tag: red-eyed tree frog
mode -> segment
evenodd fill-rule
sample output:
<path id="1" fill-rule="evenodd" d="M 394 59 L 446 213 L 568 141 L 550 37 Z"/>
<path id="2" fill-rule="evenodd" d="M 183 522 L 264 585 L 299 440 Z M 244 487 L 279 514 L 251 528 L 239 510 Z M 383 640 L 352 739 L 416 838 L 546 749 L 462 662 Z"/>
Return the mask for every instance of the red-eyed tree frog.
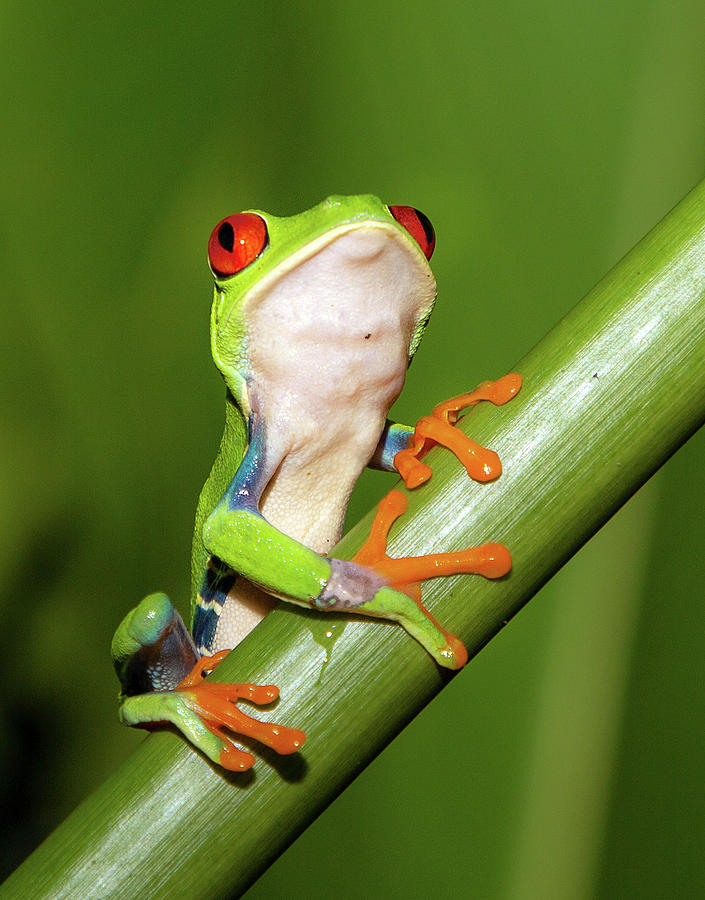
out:
<path id="1" fill-rule="evenodd" d="M 306 739 L 302 731 L 253 719 L 234 706 L 239 697 L 264 705 L 279 696 L 276 686 L 216 684 L 203 678 L 269 611 L 278 598 L 321 611 L 351 612 L 398 621 L 444 668 L 461 668 L 468 656 L 461 641 L 441 628 L 420 603 L 419 580 L 441 574 L 476 571 L 492 579 L 506 574 L 512 563 L 507 549 L 497 544 L 412 559 L 390 559 L 385 552 L 388 527 L 406 509 L 404 494 L 393 490 L 380 505 L 369 540 L 352 562 L 327 556 L 339 538 L 350 493 L 365 465 L 400 472 L 409 488 L 425 482 L 432 472 L 418 457 L 434 442 L 450 447 L 476 480 L 490 481 L 501 472 L 497 455 L 466 438 L 454 425 L 460 410 L 483 399 L 502 404 L 517 393 L 522 379 L 514 374 L 440 406 L 414 428 L 392 423 L 386 417 L 402 388 L 409 363 L 419 343 L 435 302 L 436 284 L 429 262 L 436 240 L 428 217 L 411 207 L 386 205 L 374 196 L 331 196 L 310 210 L 284 219 L 256 210 L 224 218 L 211 233 L 207 252 L 215 283 L 210 326 L 212 356 L 227 385 L 225 428 L 216 459 L 198 502 L 192 553 L 191 632 L 164 594 L 149 595 L 119 624 L 111 650 L 122 687 L 120 717 L 125 724 L 146 727 L 171 722 L 213 762 L 234 770 L 248 770 L 255 758 L 235 746 L 231 733 L 248 735 L 282 753 L 296 752 Z"/>

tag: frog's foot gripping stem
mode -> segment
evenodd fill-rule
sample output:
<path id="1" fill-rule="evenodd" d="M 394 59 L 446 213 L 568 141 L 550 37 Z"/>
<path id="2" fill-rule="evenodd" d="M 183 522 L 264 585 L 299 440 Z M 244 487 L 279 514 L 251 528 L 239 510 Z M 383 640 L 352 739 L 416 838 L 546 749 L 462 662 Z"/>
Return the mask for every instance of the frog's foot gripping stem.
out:
<path id="1" fill-rule="evenodd" d="M 199 749 L 215 763 L 231 771 L 243 772 L 251 768 L 255 761 L 253 755 L 238 748 L 227 732 L 233 732 L 256 740 L 283 755 L 293 753 L 300 749 L 305 740 L 305 733 L 299 730 L 257 720 L 245 714 L 234 705 L 241 698 L 259 706 L 270 704 L 279 697 L 279 689 L 275 685 L 231 684 L 204 681 L 205 673 L 213 670 L 230 651 L 225 649 L 211 657 L 202 657 L 190 672 L 173 691 L 148 693 L 126 698 L 120 710 L 120 718 L 125 724 L 149 728 L 161 722 L 168 722 L 174 725 Z"/>
<path id="2" fill-rule="evenodd" d="M 456 425 L 460 412 L 482 401 L 488 401 L 496 405 L 503 405 L 512 399 L 522 387 L 522 377 L 516 373 L 511 373 L 495 381 L 486 381 L 472 392 L 460 395 L 436 406 L 431 415 L 421 418 L 416 425 L 408 447 L 395 455 L 394 465 L 409 489 L 419 486 L 430 478 L 433 470 L 419 459 L 435 444 L 441 444 L 454 453 L 472 479 L 482 482 L 494 480 L 501 474 L 501 463 L 496 453 L 482 446 L 466 436 Z"/>
<path id="3" fill-rule="evenodd" d="M 358 609 L 365 614 L 396 620 L 423 645 L 439 664 L 450 669 L 460 669 L 467 661 L 467 650 L 459 638 L 443 629 L 421 602 L 421 590 L 419 582 L 432 577 L 462 573 L 480 574 L 491 579 L 502 577 L 511 569 L 511 557 L 506 547 L 500 544 L 492 543 L 455 552 L 394 559 L 388 556 L 386 550 L 389 531 L 393 522 L 407 510 L 408 499 L 399 491 L 393 490 L 380 502 L 367 540 L 354 558 L 354 562 L 371 568 L 384 577 L 390 587 L 382 587 L 371 600 Z M 413 603 L 399 603 L 400 593 L 408 596 Z"/>

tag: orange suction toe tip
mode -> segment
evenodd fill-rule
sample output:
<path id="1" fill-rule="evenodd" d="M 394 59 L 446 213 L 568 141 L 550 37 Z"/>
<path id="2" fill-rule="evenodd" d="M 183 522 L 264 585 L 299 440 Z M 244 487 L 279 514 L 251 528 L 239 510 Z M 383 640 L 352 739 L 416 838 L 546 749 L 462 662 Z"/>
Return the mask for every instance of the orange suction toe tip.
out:
<path id="1" fill-rule="evenodd" d="M 488 578 L 494 579 L 503 577 L 512 569 L 512 558 L 510 553 L 506 546 L 496 543 L 489 543 L 484 546 L 485 558 L 482 568 L 481 574 Z"/>
<path id="2" fill-rule="evenodd" d="M 510 373 L 500 378 L 496 383 L 497 394 L 501 394 L 501 402 L 508 402 L 518 393 L 522 386 L 523 382 L 522 376 L 518 373 Z"/>
<path id="3" fill-rule="evenodd" d="M 225 745 L 220 754 L 220 765 L 229 771 L 238 772 L 244 772 L 250 770 L 254 764 L 255 760 L 254 756 L 231 745 Z"/>
<path id="4" fill-rule="evenodd" d="M 287 729 L 286 736 L 282 735 L 280 741 L 278 741 L 276 749 L 280 755 L 288 755 L 297 752 L 304 744 L 306 740 L 306 735 L 303 731 L 296 729 Z"/>

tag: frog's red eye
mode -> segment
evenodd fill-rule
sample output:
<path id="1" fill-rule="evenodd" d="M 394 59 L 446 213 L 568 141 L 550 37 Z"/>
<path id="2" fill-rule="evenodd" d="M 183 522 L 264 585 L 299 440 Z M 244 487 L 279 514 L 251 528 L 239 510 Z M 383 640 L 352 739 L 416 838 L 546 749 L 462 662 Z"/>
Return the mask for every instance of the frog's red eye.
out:
<path id="1" fill-rule="evenodd" d="M 435 246 L 435 234 L 432 224 L 426 215 L 417 209 L 406 206 L 389 206 L 390 211 L 395 220 L 401 224 L 417 242 L 427 259 L 431 259 Z"/>
<path id="2" fill-rule="evenodd" d="M 209 264 L 215 276 L 219 278 L 229 277 L 239 272 L 255 260 L 264 249 L 267 243 L 267 231 L 265 222 L 261 217 L 253 213 L 240 213 L 229 216 L 218 223 L 211 233 L 208 245 Z"/>

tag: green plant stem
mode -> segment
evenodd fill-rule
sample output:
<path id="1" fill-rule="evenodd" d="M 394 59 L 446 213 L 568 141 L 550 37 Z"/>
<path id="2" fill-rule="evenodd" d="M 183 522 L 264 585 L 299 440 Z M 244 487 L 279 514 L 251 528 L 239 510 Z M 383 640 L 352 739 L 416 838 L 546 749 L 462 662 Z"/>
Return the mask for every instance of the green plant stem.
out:
<path id="1" fill-rule="evenodd" d="M 508 544 L 515 563 L 510 576 L 498 582 L 464 576 L 427 583 L 424 598 L 440 621 L 463 638 L 472 656 L 705 420 L 705 182 L 696 188 L 589 293 L 515 368 L 525 377 L 521 394 L 504 408 L 481 405 L 464 420 L 465 431 L 500 453 L 505 473 L 490 485 L 473 484 L 446 450 L 434 450 L 426 459 L 435 470 L 431 482 L 411 495 L 409 511 L 392 531 L 391 556 L 410 555 L 498 540 Z M 96 792 L 86 799 L 5 884 L 12 896 L 92 897 L 227 896 L 243 891 L 449 680 L 416 643 L 393 624 L 339 618 L 294 610 L 281 604 L 217 671 L 220 679 L 278 683 L 283 697 L 271 718 L 306 730 L 309 739 L 301 755 L 285 758 L 261 751 L 253 772 L 229 777 L 209 765 L 174 734 L 165 732 L 151 736 Z M 369 529 L 369 516 L 342 541 L 335 555 L 351 556 Z M 344 847 L 345 834 L 330 837 Z"/>

